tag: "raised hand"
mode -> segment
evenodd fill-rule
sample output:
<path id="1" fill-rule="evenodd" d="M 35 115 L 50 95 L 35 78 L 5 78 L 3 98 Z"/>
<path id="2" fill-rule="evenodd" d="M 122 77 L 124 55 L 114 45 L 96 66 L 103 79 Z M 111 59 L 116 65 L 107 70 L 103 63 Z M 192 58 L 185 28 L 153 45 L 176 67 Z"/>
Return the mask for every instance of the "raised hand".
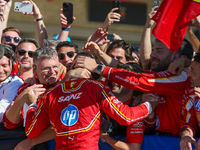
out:
<path id="1" fill-rule="evenodd" d="M 63 28 L 69 28 L 71 25 L 72 24 L 67 22 L 67 18 L 62 14 L 60 14 L 60 23 Z M 73 17 L 73 19 L 72 17 L 73 21 L 77 18 Z M 60 10 L 63 12 L 63 9 Z"/>
<path id="2" fill-rule="evenodd" d="M 154 20 L 151 20 L 154 15 L 155 15 L 157 11 L 155 10 L 159 7 L 158 6 L 154 6 L 156 7 L 153 7 L 151 11 L 148 15 L 147 20 L 145 26 L 149 28 L 153 26 L 154 22 Z"/>
<path id="3" fill-rule="evenodd" d="M 110 41 L 106 39 L 106 37 L 108 34 L 108 32 L 104 33 L 103 29 L 102 28 L 98 28 L 93 35 L 89 38 L 88 42 L 94 42 L 99 46 L 101 46 L 105 44 L 105 43 L 109 43 Z"/>
<path id="4" fill-rule="evenodd" d="M 102 27 L 104 29 L 108 29 L 109 26 L 114 22 L 119 22 L 120 20 L 121 15 L 119 13 L 113 12 L 119 9 L 117 8 L 113 8 L 108 14 L 106 18 Z"/>

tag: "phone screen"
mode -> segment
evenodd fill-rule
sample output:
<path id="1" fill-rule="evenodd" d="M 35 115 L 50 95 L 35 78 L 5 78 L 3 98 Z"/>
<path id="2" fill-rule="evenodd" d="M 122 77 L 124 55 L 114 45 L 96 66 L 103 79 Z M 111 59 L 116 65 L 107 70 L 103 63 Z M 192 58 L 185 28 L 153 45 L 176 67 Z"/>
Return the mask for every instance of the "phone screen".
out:
<path id="1" fill-rule="evenodd" d="M 64 2 L 63 5 L 63 13 L 64 15 L 67 19 L 68 23 L 72 23 L 73 21 L 73 4 L 71 3 Z"/>

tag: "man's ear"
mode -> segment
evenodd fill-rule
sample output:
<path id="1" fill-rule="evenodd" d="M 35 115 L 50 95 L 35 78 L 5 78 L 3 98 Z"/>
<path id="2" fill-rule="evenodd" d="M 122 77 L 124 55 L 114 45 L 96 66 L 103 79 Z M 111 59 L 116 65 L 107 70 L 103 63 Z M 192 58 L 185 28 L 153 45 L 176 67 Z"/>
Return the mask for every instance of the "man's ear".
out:
<path id="1" fill-rule="evenodd" d="M 36 69 L 36 65 L 34 63 L 33 65 L 33 71 L 37 70 Z"/>

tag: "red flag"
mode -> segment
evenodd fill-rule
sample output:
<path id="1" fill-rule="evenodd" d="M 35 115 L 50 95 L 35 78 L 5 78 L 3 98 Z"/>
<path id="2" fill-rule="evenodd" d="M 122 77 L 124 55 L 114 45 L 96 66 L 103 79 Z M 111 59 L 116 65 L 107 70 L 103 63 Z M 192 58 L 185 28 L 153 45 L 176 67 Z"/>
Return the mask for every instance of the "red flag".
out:
<path id="1" fill-rule="evenodd" d="M 157 23 L 152 31 L 153 35 L 165 44 L 171 51 L 175 52 L 180 48 L 184 38 L 186 31 L 188 25 L 191 20 L 197 17 L 200 13 L 200 0 L 163 0 L 157 12 L 152 19 Z"/>

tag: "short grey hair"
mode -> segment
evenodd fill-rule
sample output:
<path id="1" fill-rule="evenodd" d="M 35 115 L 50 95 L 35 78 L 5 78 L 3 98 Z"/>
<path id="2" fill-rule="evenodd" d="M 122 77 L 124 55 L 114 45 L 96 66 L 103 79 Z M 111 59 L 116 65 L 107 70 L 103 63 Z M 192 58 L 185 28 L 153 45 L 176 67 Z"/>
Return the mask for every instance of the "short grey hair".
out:
<path id="1" fill-rule="evenodd" d="M 43 42 L 43 46 L 50 46 L 48 47 L 52 46 L 56 46 L 62 41 L 55 39 L 44 39 Z"/>
<path id="2" fill-rule="evenodd" d="M 40 59 L 50 59 L 56 56 L 57 58 L 58 56 L 57 51 L 56 50 L 51 48 L 52 47 L 50 47 L 46 46 L 42 47 L 36 50 L 33 55 L 33 59 L 34 65 L 36 61 Z"/>

